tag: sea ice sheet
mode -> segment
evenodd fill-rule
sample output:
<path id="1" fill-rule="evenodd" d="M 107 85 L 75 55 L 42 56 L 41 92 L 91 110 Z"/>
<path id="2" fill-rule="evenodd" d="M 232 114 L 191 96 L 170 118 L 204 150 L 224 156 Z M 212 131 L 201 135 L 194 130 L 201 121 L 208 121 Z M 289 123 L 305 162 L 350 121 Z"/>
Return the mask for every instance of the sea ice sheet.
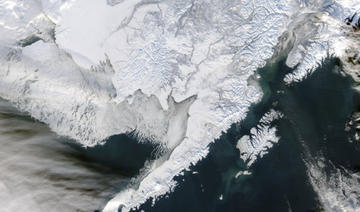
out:
<path id="1" fill-rule="evenodd" d="M 0 5 L 0 33 L 5 36 L 0 37 L 0 97 L 6 99 L 35 118 L 49 125 L 51 129 L 61 135 L 73 138 L 87 147 L 103 142 L 111 135 L 135 131 L 139 136 L 161 144 L 168 152 L 167 157 L 154 162 L 145 178 L 141 180 L 138 187 L 121 192 L 105 207 L 104 211 L 116 211 L 121 206 L 124 211 L 137 207 L 151 197 L 155 199 L 174 188 L 176 184 L 172 178 L 207 155 L 209 145 L 234 123 L 244 118 L 251 104 L 260 100 L 263 95 L 258 85 L 247 82 L 250 77 L 271 58 L 280 36 L 291 28 L 293 22 L 303 13 L 314 8 L 326 7 L 331 1 L 313 2 L 309 1 L 283 0 L 270 1 L 266 0 L 243 1 L 237 0 L 165 0 L 161 1 L 141 0 L 132 1 L 78 0 L 27 1 L 15 0 L 1 0 Z M 328 17 L 341 17 L 343 10 L 336 11 Z M 336 1 L 334 5 L 348 8 L 350 4 Z M 311 57 L 307 60 L 297 61 L 304 65 L 306 61 L 314 62 L 316 58 Z"/>

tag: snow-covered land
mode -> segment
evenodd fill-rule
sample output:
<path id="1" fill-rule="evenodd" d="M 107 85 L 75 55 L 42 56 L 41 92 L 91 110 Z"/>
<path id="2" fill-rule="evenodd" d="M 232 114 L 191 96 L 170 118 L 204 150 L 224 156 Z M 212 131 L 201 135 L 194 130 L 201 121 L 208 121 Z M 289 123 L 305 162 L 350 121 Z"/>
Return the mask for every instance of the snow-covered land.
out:
<path id="1" fill-rule="evenodd" d="M 51 129 L 60 135 L 72 138 L 86 146 L 92 146 L 103 142 L 111 135 L 135 131 L 140 138 L 146 138 L 159 144 L 168 151 L 167 155 L 154 162 L 138 187 L 123 191 L 107 204 L 104 211 L 116 211 L 120 206 L 124 212 L 138 206 L 150 198 L 156 198 L 170 191 L 176 184 L 172 178 L 207 155 L 209 145 L 234 123 L 244 119 L 250 105 L 260 100 L 262 93 L 258 85 L 249 78 L 271 58 L 281 36 L 286 32 L 296 35 L 295 45 L 288 59 L 290 66 L 300 63 L 297 74 L 315 66 L 324 54 L 324 49 L 337 47 L 333 45 L 323 46 L 324 40 L 337 39 L 338 31 L 332 29 L 340 26 L 344 17 L 354 11 L 355 1 L 341 1 L 257 0 L 250 1 L 236 0 L 166 0 L 160 1 L 142 0 L 0 0 L 0 97 L 6 99 L 35 118 L 49 125 Z M 295 24 L 310 28 L 310 35 L 303 33 L 308 30 L 296 31 Z M 315 36 L 314 43 L 306 41 L 309 36 Z M 300 77 L 289 76 L 290 81 Z M 315 18 L 322 27 L 318 28 Z"/>
<path id="2" fill-rule="evenodd" d="M 268 151 L 273 145 L 279 141 L 279 137 L 276 136 L 276 128 L 269 126 L 273 121 L 282 117 L 284 115 L 272 109 L 263 116 L 260 120 L 258 125 L 250 130 L 251 135 L 245 135 L 241 138 L 239 140 L 237 144 L 237 148 L 239 149 L 241 158 L 247 165 L 249 167 L 258 159 L 262 158 Z"/>
<path id="3" fill-rule="evenodd" d="M 348 58 L 359 54 L 358 46 L 360 42 L 358 38 L 359 34 L 358 30 L 353 27 L 358 20 L 358 15 L 360 12 L 360 1 L 356 0 L 338 0 L 336 1 L 320 1 L 310 7 L 306 7 L 300 12 L 304 14 L 304 19 L 296 19 L 290 24 L 292 33 L 294 46 L 290 52 L 287 61 L 287 65 L 291 67 L 299 65 L 294 72 L 286 76 L 285 81 L 288 83 L 301 80 L 316 69 L 326 57 L 331 56 L 339 57 L 346 66 L 351 66 L 346 68 L 346 71 L 352 75 L 357 81 L 360 80 L 356 74 L 351 72 L 359 68 L 352 65 Z M 355 16 L 352 24 L 346 25 L 346 19 Z"/>

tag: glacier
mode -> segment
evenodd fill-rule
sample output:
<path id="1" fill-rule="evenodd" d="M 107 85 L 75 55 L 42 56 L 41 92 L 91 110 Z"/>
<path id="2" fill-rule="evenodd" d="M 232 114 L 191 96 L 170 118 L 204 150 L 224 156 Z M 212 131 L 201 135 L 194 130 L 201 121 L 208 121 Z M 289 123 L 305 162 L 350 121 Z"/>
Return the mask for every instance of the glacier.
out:
<path id="1" fill-rule="evenodd" d="M 289 82 L 299 80 L 312 70 L 329 54 L 334 54 L 345 60 L 347 51 L 356 40 L 346 32 L 351 32 L 351 27 L 343 27 L 345 18 L 354 13 L 360 2 L 347 0 L 326 1 L 270 0 L 225 0 L 161 0 L 107 0 L 0 0 L 0 33 L 4 35 L 0 39 L 0 96 L 14 104 L 18 109 L 47 124 L 57 134 L 74 139 L 86 147 L 104 143 L 108 137 L 117 134 L 134 132 L 141 142 L 143 137 L 161 146 L 165 153 L 148 166 L 147 173 L 140 177 L 137 187 L 126 189 L 109 201 L 103 211 L 126 211 L 139 206 L 150 198 L 156 199 L 170 191 L 176 186 L 174 177 L 207 155 L 209 145 L 233 124 L 243 120 L 251 105 L 259 101 L 263 94 L 257 82 L 252 80 L 256 70 L 264 66 L 285 43 L 292 43 L 286 63 L 293 67 L 297 65 L 297 70 L 285 79 Z M 266 147 L 267 137 L 274 137 L 275 130 L 266 131 L 270 134 L 259 140 L 259 147 Z"/>

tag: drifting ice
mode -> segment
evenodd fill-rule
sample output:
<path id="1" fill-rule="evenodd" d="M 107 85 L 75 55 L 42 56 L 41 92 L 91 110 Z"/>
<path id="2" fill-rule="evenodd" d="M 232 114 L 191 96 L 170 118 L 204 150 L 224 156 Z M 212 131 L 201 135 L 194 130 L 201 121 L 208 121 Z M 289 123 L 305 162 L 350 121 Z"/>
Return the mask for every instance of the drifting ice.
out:
<path id="1" fill-rule="evenodd" d="M 170 191 L 176 184 L 172 178 L 207 155 L 209 145 L 234 123 L 244 119 L 250 105 L 260 100 L 263 95 L 258 85 L 248 79 L 271 58 L 280 36 L 292 29 L 295 23 L 303 23 L 309 12 L 319 13 L 322 29 L 328 28 L 326 37 L 316 37 L 318 28 L 310 36 L 315 36 L 314 42 L 304 43 L 306 36 L 298 33 L 294 47 L 288 59 L 290 65 L 300 64 L 296 73 L 288 77 L 289 82 L 296 79 L 309 68 L 314 67 L 325 54 L 327 47 L 321 44 L 326 39 L 339 37 L 335 28 L 351 10 L 349 1 L 338 1 L 328 6 L 330 1 L 322 1 L 313 4 L 284 0 L 272 1 L 260 0 L 248 1 L 218 0 L 214 1 L 174 0 L 157 1 L 143 0 L 130 1 L 112 0 L 32 0 L 27 1 L 2 0 L 0 4 L 0 34 L 0 95 L 35 118 L 49 125 L 52 130 L 61 135 L 73 138 L 85 146 L 92 146 L 103 142 L 111 135 L 135 131 L 140 138 L 146 138 L 159 144 L 169 152 L 165 159 L 155 161 L 148 174 L 136 188 L 123 191 L 107 204 L 104 211 L 116 211 L 120 206 L 125 211 L 138 206 L 150 198 L 156 198 Z M 331 18 L 333 25 L 329 25 L 326 18 Z M 339 42 L 344 41 L 346 37 L 340 37 Z M 335 43 L 328 48 L 340 46 Z"/>

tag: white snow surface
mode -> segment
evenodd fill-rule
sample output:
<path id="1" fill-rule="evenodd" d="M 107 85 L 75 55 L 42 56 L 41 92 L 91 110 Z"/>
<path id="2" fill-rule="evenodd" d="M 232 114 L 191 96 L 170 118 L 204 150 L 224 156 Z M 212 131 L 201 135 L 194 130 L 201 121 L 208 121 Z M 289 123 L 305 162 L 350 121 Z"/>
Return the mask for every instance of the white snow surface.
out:
<path id="1" fill-rule="evenodd" d="M 301 80 L 313 72 L 321 63 L 324 59 L 330 56 L 335 56 L 340 58 L 344 64 L 348 64 L 349 51 L 358 50 L 359 41 L 357 32 L 350 26 L 345 25 L 345 19 L 359 13 L 360 11 L 360 0 L 344 0 L 328 1 L 319 1 L 311 6 L 305 5 L 299 9 L 299 13 L 303 14 L 303 18 L 296 19 L 290 24 L 290 28 L 293 33 L 294 45 L 287 58 L 287 65 L 291 67 L 298 65 L 295 71 L 287 75 L 284 80 L 288 83 Z M 355 67 L 350 67 L 345 70 L 357 78 L 352 72 Z"/>
<path id="2" fill-rule="evenodd" d="M 280 138 L 276 134 L 276 128 L 270 126 L 271 122 L 284 116 L 275 110 L 272 109 L 264 115 L 260 120 L 258 125 L 250 130 L 250 135 L 245 135 L 238 140 L 237 147 L 240 152 L 240 157 L 246 164 L 249 168 L 257 159 L 261 159 L 264 155 L 268 153 L 268 151 L 274 144 L 278 142 Z"/>
<path id="3" fill-rule="evenodd" d="M 262 94 L 259 87 L 248 78 L 272 56 L 279 37 L 292 26 L 293 22 L 299 17 L 299 4 L 304 11 L 322 4 L 309 1 L 305 4 L 296 0 L 255 0 L 251 1 L 237 0 L 152 0 L 125 0 L 121 1 L 87 0 L 0 0 L 0 97 L 6 99 L 35 118 L 49 125 L 51 129 L 60 135 L 72 138 L 86 146 L 92 146 L 103 142 L 111 135 L 135 131 L 139 136 L 160 144 L 171 152 L 164 162 L 162 157 L 153 164 L 137 188 L 122 191 L 107 204 L 104 211 L 116 211 L 120 206 L 123 212 L 139 206 L 150 198 L 156 198 L 169 192 L 176 184 L 172 178 L 207 155 L 209 145 L 234 123 L 244 119 L 250 105 L 260 100 Z M 350 5 L 349 1 L 331 1 L 345 9 Z M 343 11 L 338 9 L 330 17 L 342 17 Z"/>

